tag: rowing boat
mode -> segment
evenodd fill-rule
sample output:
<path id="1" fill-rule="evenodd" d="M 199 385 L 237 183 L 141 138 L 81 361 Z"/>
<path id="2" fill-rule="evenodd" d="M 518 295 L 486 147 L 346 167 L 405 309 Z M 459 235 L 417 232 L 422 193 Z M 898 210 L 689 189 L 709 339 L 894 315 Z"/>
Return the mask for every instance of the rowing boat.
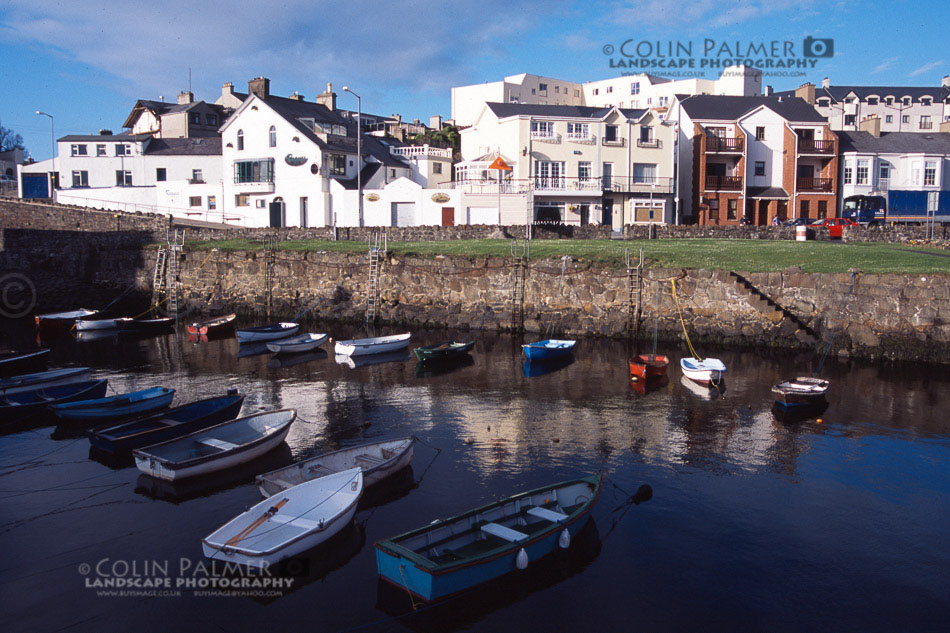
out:
<path id="1" fill-rule="evenodd" d="M 550 339 L 528 344 L 522 345 L 523 351 L 526 358 L 530 361 L 546 361 L 567 356 L 571 354 L 576 342 L 573 340 L 562 340 Z"/>
<path id="2" fill-rule="evenodd" d="M 785 407 L 804 407 L 817 405 L 824 402 L 829 386 L 829 381 L 823 379 L 810 377 L 798 377 L 794 379 L 774 385 L 771 390 L 776 398 L 776 404 Z"/>
<path id="3" fill-rule="evenodd" d="M 400 350 L 408 347 L 411 333 L 405 333 L 396 335 L 349 340 L 338 340 L 335 344 L 335 353 L 339 355 L 350 356 L 378 354 Z"/>
<path id="4" fill-rule="evenodd" d="M 0 420 L 6 423 L 22 422 L 36 416 L 42 416 L 49 413 L 48 405 L 101 397 L 105 395 L 108 381 L 104 379 L 99 379 L 41 388 L 30 391 L 24 391 L 6 396 L 0 396 Z"/>
<path id="5" fill-rule="evenodd" d="M 240 343 L 258 342 L 269 341 L 286 338 L 295 335 L 299 330 L 299 324 L 286 322 L 237 330 L 236 333 Z"/>
<path id="6" fill-rule="evenodd" d="M 31 352 L 26 353 L 13 351 L 0 354 L 0 376 L 11 376 L 23 373 L 26 370 L 44 367 L 50 350 L 46 348 Z"/>
<path id="7" fill-rule="evenodd" d="M 309 333 L 302 335 L 293 337 L 272 342 L 265 344 L 269 351 L 276 353 L 298 353 L 312 351 L 324 343 L 327 339 L 328 335 L 324 333 L 315 334 Z"/>
<path id="8" fill-rule="evenodd" d="M 682 358 L 680 363 L 683 374 L 688 378 L 700 384 L 707 385 L 718 383 L 722 378 L 726 371 L 726 367 L 721 360 L 713 358 L 700 359 L 690 357 L 686 358 Z"/>
<path id="9" fill-rule="evenodd" d="M 463 343 L 454 340 L 434 345 L 420 347 L 413 350 L 417 358 L 421 362 L 435 362 L 459 358 L 465 355 L 473 349 L 474 345 L 474 341 Z"/>
<path id="10" fill-rule="evenodd" d="M 93 370 L 88 367 L 79 367 L 51 370 L 42 372 L 19 375 L 0 380 L 0 395 L 7 395 L 16 393 L 88 380 Z"/>
<path id="11" fill-rule="evenodd" d="M 232 313 L 227 315 L 212 318 L 201 321 L 193 322 L 186 327 L 189 334 L 210 335 L 221 333 L 233 329 L 233 323 L 236 318 L 236 314 Z"/>
<path id="12" fill-rule="evenodd" d="M 50 405 L 51 412 L 62 421 L 88 421 L 92 420 L 105 421 L 121 419 L 151 413 L 168 407 L 174 398 L 175 390 L 170 388 L 159 387 L 145 389 L 112 396 Z"/>

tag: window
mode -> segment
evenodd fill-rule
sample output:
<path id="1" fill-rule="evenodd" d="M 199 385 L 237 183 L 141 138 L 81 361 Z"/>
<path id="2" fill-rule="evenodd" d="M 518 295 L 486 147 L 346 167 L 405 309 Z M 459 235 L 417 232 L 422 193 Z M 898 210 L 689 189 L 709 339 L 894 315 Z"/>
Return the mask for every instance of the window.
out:
<path id="1" fill-rule="evenodd" d="M 817 204 L 817 216 L 819 219 L 823 219 L 827 217 L 827 213 L 828 203 L 826 200 L 819 200 Z"/>
<path id="2" fill-rule="evenodd" d="M 568 122 L 567 124 L 568 138 L 579 139 L 586 139 L 590 137 L 589 124 L 583 123 L 576 123 Z"/>
<path id="3" fill-rule="evenodd" d="M 889 181 L 889 164 L 885 163 L 881 163 L 879 171 L 879 180 L 884 181 Z"/>
<path id="4" fill-rule="evenodd" d="M 272 125 L 269 129 L 269 147 L 276 147 L 277 143 L 276 127 Z"/>
<path id="5" fill-rule="evenodd" d="M 733 198 L 727 201 L 727 220 L 733 220 L 737 219 L 738 200 Z"/>
<path id="6" fill-rule="evenodd" d="M 574 91 L 574 97 L 580 97 L 580 90 L 576 89 Z"/>
<path id="7" fill-rule="evenodd" d="M 852 97 L 848 97 L 843 100 L 843 102 L 846 104 L 850 104 L 854 103 L 854 98 Z"/>
<path id="8" fill-rule="evenodd" d="M 104 144 L 97 144 L 96 149 L 97 147 L 97 156 L 106 156 L 107 154 L 106 145 Z"/>
<path id="9" fill-rule="evenodd" d="M 534 88 L 531 89 L 531 94 L 534 95 L 536 94 L 536 89 Z"/>
<path id="10" fill-rule="evenodd" d="M 202 204 L 202 196 L 189 196 L 189 207 L 200 207 Z"/>
<path id="11" fill-rule="evenodd" d="M 341 176 L 345 175 L 346 167 L 346 160 L 344 155 L 340 154 L 328 154 L 327 158 L 328 164 L 329 174 L 335 176 Z"/>
<path id="12" fill-rule="evenodd" d="M 532 121 L 530 130 L 531 132 L 531 136 L 537 138 L 550 138 L 554 136 L 554 126 L 553 122 L 547 121 Z"/>
<path id="13" fill-rule="evenodd" d="M 193 169 L 191 181 L 192 184 L 200 183 L 204 183 L 203 174 L 201 169 Z"/>
<path id="14" fill-rule="evenodd" d="M 830 100 L 828 99 L 819 99 L 817 103 L 819 107 L 829 107 L 830 105 Z"/>
<path id="15" fill-rule="evenodd" d="M 200 114 L 201 113 L 195 112 L 189 114 L 189 120 L 191 124 L 200 125 Z"/>
<path id="16" fill-rule="evenodd" d="M 116 170 L 116 186 L 132 186 L 132 175 L 131 171 L 123 170 Z"/>
<path id="17" fill-rule="evenodd" d="M 433 165 L 433 173 L 436 174 L 442 174 L 443 172 L 443 164 L 440 162 L 434 162 Z"/>
<path id="18" fill-rule="evenodd" d="M 633 82 L 630 86 L 630 94 L 632 95 L 636 95 L 640 94 L 640 83 L 638 82 Z"/>
<path id="19" fill-rule="evenodd" d="M 649 126 L 641 126 L 640 131 L 640 138 L 641 144 L 651 144 L 654 140 L 654 128 Z"/>
<path id="20" fill-rule="evenodd" d="M 539 91 L 543 93 L 546 93 L 547 89 L 547 84 L 545 83 L 539 83 Z"/>
<path id="21" fill-rule="evenodd" d="M 72 171 L 72 187 L 88 187 L 88 171 Z"/>
<path id="22" fill-rule="evenodd" d="M 761 126 L 757 126 L 755 134 L 756 140 L 761 141 L 765 140 L 765 127 Z"/>
<path id="23" fill-rule="evenodd" d="M 715 198 L 710 200 L 709 201 L 709 218 L 712 220 L 719 220 L 719 200 Z"/>
<path id="24" fill-rule="evenodd" d="M 799 217 L 804 218 L 810 218 L 810 200 L 800 200 L 800 210 Z"/>
<path id="25" fill-rule="evenodd" d="M 121 144 L 116 144 L 115 149 L 115 156 L 131 156 L 131 148 L 128 144 Z"/>
<path id="26" fill-rule="evenodd" d="M 936 163 L 931 161 L 927 161 L 925 165 L 924 170 L 924 186 L 934 186 L 936 183 Z"/>
<path id="27" fill-rule="evenodd" d="M 893 123 L 893 115 L 887 114 L 889 115 L 885 115 L 885 122 L 888 123 Z"/>
<path id="28" fill-rule="evenodd" d="M 166 168 L 156 168 L 156 181 L 161 182 L 167 180 Z"/>
<path id="29" fill-rule="evenodd" d="M 844 117 L 844 126 L 854 126 L 856 121 L 856 115 L 852 114 L 846 114 Z"/>
<path id="30" fill-rule="evenodd" d="M 395 179 L 396 177 L 396 170 L 395 168 L 391 168 L 390 171 L 390 177 L 391 179 Z"/>
<path id="31" fill-rule="evenodd" d="M 868 184 L 868 160 L 859 160 L 857 164 L 856 177 L 856 184 L 863 185 Z"/>
<path id="32" fill-rule="evenodd" d="M 668 96 L 660 96 L 658 105 L 661 107 L 664 107 L 668 105 Z"/>
<path id="33" fill-rule="evenodd" d="M 87 146 L 84 144 L 72 144 L 71 147 L 71 156 L 87 156 Z"/>
<path id="34" fill-rule="evenodd" d="M 613 92 L 613 86 L 607 86 L 606 90 L 606 94 L 607 92 L 609 94 Z"/>
<path id="35" fill-rule="evenodd" d="M 911 181 L 913 185 L 921 185 L 921 172 L 922 164 L 918 161 L 914 161 L 911 166 Z"/>
<path id="36" fill-rule="evenodd" d="M 851 163 L 846 163 L 844 167 L 843 174 L 843 184 L 852 184 L 852 167 Z"/>
<path id="37" fill-rule="evenodd" d="M 754 176 L 765 176 L 765 161 L 755 161 L 754 166 Z"/>
<path id="38" fill-rule="evenodd" d="M 249 207 L 249 198 L 248 194 L 236 194 L 235 197 L 235 207 Z"/>
<path id="39" fill-rule="evenodd" d="M 919 129 L 932 129 L 932 124 L 931 117 L 928 115 L 921 115 L 919 121 Z"/>
<path id="40" fill-rule="evenodd" d="M 618 141 L 618 133 L 619 129 L 617 125 L 605 125 L 605 131 L 604 140 L 607 142 L 614 142 Z"/>
<path id="41" fill-rule="evenodd" d="M 867 100 L 867 105 L 871 106 L 875 106 L 879 104 L 879 100 L 878 97 L 868 97 Z"/>
<path id="42" fill-rule="evenodd" d="M 208 125 L 214 126 L 218 124 L 218 118 L 216 114 L 206 114 L 206 120 Z M 212 196 L 209 200 L 213 199 Z"/>
<path id="43" fill-rule="evenodd" d="M 560 92 L 560 88 L 559 86 L 555 86 L 555 93 L 559 94 Z"/>
<path id="44" fill-rule="evenodd" d="M 215 210 L 216 208 L 216 196 L 208 196 L 207 201 L 207 206 L 209 210 Z"/>
<path id="45" fill-rule="evenodd" d="M 595 88 L 594 90 L 593 88 L 593 95 L 598 95 L 599 93 L 599 89 Z"/>
<path id="46" fill-rule="evenodd" d="M 928 106 L 932 105 L 932 101 L 930 97 L 922 97 L 920 101 L 922 106 Z"/>
<path id="47" fill-rule="evenodd" d="M 912 105 L 911 104 L 912 100 L 910 96 L 906 96 L 902 98 L 902 104 L 906 106 Z"/>
<path id="48" fill-rule="evenodd" d="M 639 184 L 652 184 L 656 182 L 657 164 L 634 163 L 633 176 L 634 183 Z"/>
<path id="49" fill-rule="evenodd" d="M 299 197 L 299 225 L 304 228 L 308 226 L 308 197 Z"/>
<path id="50" fill-rule="evenodd" d="M 578 162 L 578 176 L 579 180 L 587 180 L 591 178 L 591 162 Z"/>
<path id="51" fill-rule="evenodd" d="M 886 97 L 885 100 L 885 104 L 889 106 L 894 104 L 894 97 Z"/>
<path id="52" fill-rule="evenodd" d="M 909 123 L 910 121 L 910 116 L 908 115 L 902 115 L 901 120 L 902 123 Z"/>
<path id="53" fill-rule="evenodd" d="M 237 135 L 237 150 L 240 151 L 244 150 L 244 135 L 243 130 L 238 130 Z"/>
<path id="54" fill-rule="evenodd" d="M 273 182 L 274 163 L 273 159 L 262 159 L 264 160 L 238 161 L 234 161 L 234 183 L 240 183 Z"/>

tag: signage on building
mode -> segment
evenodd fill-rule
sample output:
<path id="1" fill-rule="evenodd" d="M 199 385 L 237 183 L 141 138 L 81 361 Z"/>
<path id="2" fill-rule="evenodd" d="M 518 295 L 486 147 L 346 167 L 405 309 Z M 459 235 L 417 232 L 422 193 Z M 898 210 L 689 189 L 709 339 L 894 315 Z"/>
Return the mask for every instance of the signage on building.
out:
<path id="1" fill-rule="evenodd" d="M 438 203 L 444 203 L 450 201 L 450 195 L 440 192 L 432 195 L 431 198 L 432 201 Z"/>
<path id="2" fill-rule="evenodd" d="M 308 162 L 308 158 L 303 156 L 295 156 L 291 154 L 287 154 L 284 159 L 287 164 L 291 166 L 300 166 L 305 164 Z"/>
<path id="3" fill-rule="evenodd" d="M 380 198 L 379 194 L 373 193 L 368 193 L 370 194 L 366 194 L 366 200 L 372 202 L 378 201 Z"/>
<path id="4" fill-rule="evenodd" d="M 317 163 L 313 163 L 310 168 L 311 173 L 315 175 L 320 173 L 319 172 L 319 166 Z"/>

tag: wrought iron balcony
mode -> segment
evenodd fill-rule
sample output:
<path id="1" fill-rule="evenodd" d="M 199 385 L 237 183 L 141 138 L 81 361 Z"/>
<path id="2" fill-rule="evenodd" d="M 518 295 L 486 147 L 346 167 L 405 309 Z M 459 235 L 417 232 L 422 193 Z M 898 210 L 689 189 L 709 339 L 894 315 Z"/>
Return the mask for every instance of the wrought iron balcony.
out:
<path id="1" fill-rule="evenodd" d="M 833 192 L 833 179 L 829 178 L 797 178 L 797 187 L 799 191 L 824 192 L 830 193 Z"/>
<path id="2" fill-rule="evenodd" d="M 742 152 L 744 145 L 743 138 L 707 136 L 706 152 Z"/>
<path id="3" fill-rule="evenodd" d="M 799 153 L 822 154 L 834 154 L 834 140 L 829 140 L 799 139 Z"/>
<path id="4" fill-rule="evenodd" d="M 705 189 L 708 190 L 724 190 L 737 191 L 742 189 L 742 176 L 717 176 L 707 175 Z"/>

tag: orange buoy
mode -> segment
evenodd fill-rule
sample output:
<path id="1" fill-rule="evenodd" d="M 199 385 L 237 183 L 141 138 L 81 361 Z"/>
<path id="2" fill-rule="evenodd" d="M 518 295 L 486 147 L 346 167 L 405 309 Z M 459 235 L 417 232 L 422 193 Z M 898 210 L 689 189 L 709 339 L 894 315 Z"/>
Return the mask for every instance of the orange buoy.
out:
<path id="1" fill-rule="evenodd" d="M 823 420 L 820 418 L 819 417 L 816 421 L 818 424 L 822 424 Z"/>

